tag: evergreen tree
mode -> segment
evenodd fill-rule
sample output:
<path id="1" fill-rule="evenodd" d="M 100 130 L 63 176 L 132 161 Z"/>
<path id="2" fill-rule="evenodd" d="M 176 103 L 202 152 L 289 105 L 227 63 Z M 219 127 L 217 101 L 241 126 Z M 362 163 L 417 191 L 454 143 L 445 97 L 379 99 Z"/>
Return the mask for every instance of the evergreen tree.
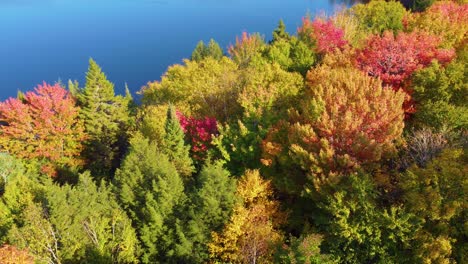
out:
<path id="1" fill-rule="evenodd" d="M 220 60 L 223 56 L 223 51 L 219 44 L 213 39 L 210 39 L 210 40 L 207 47 L 208 47 L 208 55 L 217 60 Z"/>
<path id="2" fill-rule="evenodd" d="M 197 45 L 193 51 L 191 56 L 191 60 L 194 61 L 198 61 L 196 62 L 203 60 L 207 55 L 207 48 L 204 43 L 203 41 L 199 41 Z"/>
<path id="3" fill-rule="evenodd" d="M 81 174 L 78 184 L 74 186 L 66 185 L 62 186 L 54 185 L 47 186 L 47 206 L 50 222 L 60 235 L 59 239 L 61 246 L 62 258 L 64 262 L 81 260 L 87 263 L 127 263 L 136 261 L 138 241 L 130 220 L 123 210 L 119 206 L 111 189 L 102 182 L 101 186 L 96 186 L 89 173 Z"/>
<path id="4" fill-rule="evenodd" d="M 310 70 L 316 61 L 317 60 L 316 55 L 313 50 L 310 49 L 305 42 L 295 37 L 293 37 L 291 41 L 291 53 L 290 58 L 291 56 L 292 63 L 289 68 L 289 70 L 298 72 L 305 76 L 308 70 Z"/>
<path id="5" fill-rule="evenodd" d="M 71 95 L 75 98 L 78 97 L 80 91 L 79 84 L 75 79 L 75 81 L 69 80 L 68 83 L 68 90 Z"/>
<path id="6" fill-rule="evenodd" d="M 143 247 L 143 254 L 142 259 L 143 263 L 166 263 L 173 253 L 170 249 L 173 230 L 172 225 L 175 221 L 173 218 L 174 209 L 181 204 L 185 196 L 183 182 L 176 169 L 165 154 L 160 153 L 156 145 L 138 134 L 132 139 L 129 153 L 125 159 L 121 168 L 116 171 L 115 179 L 116 192 L 120 202 L 129 215 L 138 231 L 138 235 Z"/>
<path id="7" fill-rule="evenodd" d="M 39 262 L 56 263 L 73 263 L 77 262 L 90 263 L 135 263 L 138 252 L 138 242 L 129 218 L 119 206 L 109 188 L 105 186 L 97 187 L 93 182 L 89 174 L 82 174 L 77 185 L 73 187 L 69 185 L 60 186 L 53 183 L 49 180 L 43 181 L 35 181 L 23 176 L 17 177 L 7 185 L 6 191 L 0 202 L 0 231 L 8 230 L 6 240 L 11 244 L 21 248 L 28 247 L 31 253 Z"/>
<path id="8" fill-rule="evenodd" d="M 214 39 L 210 39 L 209 43 L 207 45 L 202 41 L 198 42 L 198 43 L 191 56 L 191 60 L 199 62 L 200 61 L 208 57 L 210 57 L 216 60 L 220 60 L 223 56 L 223 51 L 221 47 L 219 45 Z"/>
<path id="9" fill-rule="evenodd" d="M 20 215 L 25 210 L 41 192 L 41 187 L 38 182 L 32 179 L 34 175 L 32 175 L 28 171 L 29 177 L 25 177 L 26 172 L 20 169 L 18 174 L 14 176 L 10 174 L 4 188 L 4 192 L 2 196 L 0 196 L 0 244 L 6 242 L 8 233 L 16 223 L 24 223 Z"/>
<path id="10" fill-rule="evenodd" d="M 89 62 L 89 68 L 86 77 L 86 87 L 79 92 L 78 99 L 82 109 L 81 116 L 85 123 L 85 129 L 89 137 L 85 143 L 86 147 L 83 154 L 88 159 L 88 166 L 97 178 L 108 177 L 118 166 L 122 155 L 125 150 L 128 125 L 129 121 L 129 111 L 128 107 L 131 102 L 131 98 L 119 96 L 115 96 L 114 89 L 114 85 L 108 80 L 97 63 L 91 58 Z"/>
<path id="11" fill-rule="evenodd" d="M 307 72 L 314 64 L 316 60 L 316 55 L 314 50 L 309 48 L 305 42 L 294 36 L 292 37 L 288 37 L 288 39 L 282 38 L 275 40 L 270 44 L 266 50 L 265 55 L 268 60 L 272 62 L 278 63 L 282 68 L 286 70 L 301 73 L 304 77 Z"/>
<path id="12" fill-rule="evenodd" d="M 419 12 L 423 11 L 430 7 L 435 1 L 436 0 L 413 0 L 412 3 L 411 9 L 414 11 Z"/>
<path id="13" fill-rule="evenodd" d="M 290 35 L 286 32 L 286 27 L 282 19 L 281 19 L 278 24 L 277 28 L 273 31 L 273 40 L 270 42 L 273 43 L 282 39 L 284 40 L 288 40 L 290 39 Z"/>
<path id="14" fill-rule="evenodd" d="M 208 244 L 211 240 L 211 232 L 219 232 L 230 217 L 235 203 L 237 199 L 235 194 L 236 188 L 236 182 L 230 175 L 228 171 L 224 169 L 222 163 L 209 163 L 204 166 L 198 177 L 197 186 L 193 192 L 191 199 L 191 203 L 183 213 L 188 217 L 185 229 L 184 227 L 188 247 L 182 248 L 182 244 L 178 245 L 183 254 L 183 260 L 187 263 L 206 263 L 209 259 Z"/>
<path id="15" fill-rule="evenodd" d="M 176 111 L 175 107 L 173 105 L 169 105 L 167 112 L 167 116 L 165 126 L 165 133 L 163 151 L 169 158 L 169 159 L 174 165 L 181 176 L 188 177 L 193 173 L 194 169 L 193 163 L 190 157 L 190 145 L 186 145 L 184 139 L 185 135 L 181 127 Z"/>

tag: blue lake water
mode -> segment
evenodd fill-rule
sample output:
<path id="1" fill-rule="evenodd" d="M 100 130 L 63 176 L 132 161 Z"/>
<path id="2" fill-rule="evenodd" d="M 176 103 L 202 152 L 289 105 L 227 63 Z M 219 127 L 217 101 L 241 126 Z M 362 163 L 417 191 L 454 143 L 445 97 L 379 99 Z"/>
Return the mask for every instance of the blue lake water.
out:
<path id="1" fill-rule="evenodd" d="M 342 5 L 349 5 L 358 1 L 345 0 L 155 0 L 0 0 L 0 100 L 16 95 L 18 90 L 27 91 L 44 81 L 52 83 L 58 80 L 65 82 L 69 79 L 77 80 L 83 84 L 89 57 L 94 58 L 101 66 L 111 81 L 115 83 L 117 92 L 122 93 L 126 82 L 134 93 L 149 81 L 159 80 L 169 65 L 181 62 L 183 58 L 188 58 L 199 40 L 207 41 L 213 37 L 225 49 L 242 31 L 260 32 L 268 41 L 279 19 L 283 19 L 289 32 L 294 33 L 301 22 L 301 18 L 307 13 L 314 14 L 318 12 L 332 13 L 334 9 Z"/>

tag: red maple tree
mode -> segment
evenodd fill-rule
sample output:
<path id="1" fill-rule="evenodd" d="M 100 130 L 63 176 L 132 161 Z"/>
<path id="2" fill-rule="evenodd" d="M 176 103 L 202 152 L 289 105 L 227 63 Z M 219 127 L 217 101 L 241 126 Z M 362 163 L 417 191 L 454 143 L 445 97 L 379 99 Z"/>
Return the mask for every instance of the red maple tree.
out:
<path id="1" fill-rule="evenodd" d="M 186 117 L 181 113 L 177 111 L 177 115 L 182 128 L 192 147 L 191 150 L 194 159 L 202 160 L 206 157 L 206 153 L 210 146 L 213 135 L 218 135 L 217 123 L 216 119 L 208 117 L 197 119 L 193 117 Z"/>
<path id="2" fill-rule="evenodd" d="M 302 26 L 298 28 L 298 35 L 308 43 L 314 45 L 317 52 L 322 54 L 332 52 L 338 49 L 343 49 L 348 43 L 344 38 L 344 31 L 334 25 L 333 21 L 329 19 L 325 20 L 319 18 L 314 20 L 313 22 L 307 18 L 303 18 Z"/>
<path id="3" fill-rule="evenodd" d="M 45 83 L 42 85 L 38 85 L 34 91 L 26 93 L 23 100 L 12 98 L 0 103 L 0 120 L 6 124 L 0 127 L 0 145 L 8 152 L 20 158 L 37 159 L 44 162 L 42 170 L 53 177 L 56 173 L 57 167 L 68 167 L 73 168 L 81 165 L 83 161 L 79 158 L 82 147 L 81 142 L 85 137 L 84 130 L 82 122 L 78 119 L 79 109 L 75 104 L 75 101 L 67 91 L 58 84 L 52 85 Z"/>
<path id="4" fill-rule="evenodd" d="M 380 78 L 384 85 L 390 86 L 395 90 L 403 89 L 407 94 L 404 107 L 406 113 L 413 113 L 414 109 L 411 98 L 411 92 L 408 88 L 409 86 L 407 82 L 412 74 L 417 70 L 427 66 L 435 59 L 441 63 L 445 64 L 451 61 L 455 55 L 454 49 L 447 50 L 438 48 L 441 39 L 436 36 L 421 32 L 416 31 L 409 33 L 401 32 L 396 36 L 391 32 L 385 32 L 382 36 L 374 35 L 369 38 L 366 46 L 357 52 L 356 61 L 357 67 L 371 76 Z"/>

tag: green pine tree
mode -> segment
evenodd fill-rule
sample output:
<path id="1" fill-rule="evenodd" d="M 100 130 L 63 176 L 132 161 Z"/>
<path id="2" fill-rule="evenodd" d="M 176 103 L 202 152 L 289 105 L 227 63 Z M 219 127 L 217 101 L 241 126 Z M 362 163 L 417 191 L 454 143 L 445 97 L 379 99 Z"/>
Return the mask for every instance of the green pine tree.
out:
<path id="1" fill-rule="evenodd" d="M 429 8 L 435 1 L 436 0 L 413 0 L 412 3 L 411 9 L 416 12 L 422 12 Z"/>
<path id="2" fill-rule="evenodd" d="M 40 181 L 34 181 L 23 176 L 16 178 L 9 184 L 4 197 L 0 202 L 0 210 L 3 215 L 0 219 L 0 230 L 8 226 L 7 242 L 20 248 L 27 247 L 39 263 L 75 263 L 76 261 L 84 263 L 136 263 L 138 251 L 138 241 L 130 220 L 123 210 L 119 206 L 110 188 L 104 185 L 97 188 L 88 173 L 80 176 L 78 183 L 73 187 L 69 185 L 60 186 L 47 179 Z"/>
<path id="3" fill-rule="evenodd" d="M 171 223 L 175 222 L 173 213 L 176 207 L 181 204 L 185 196 L 183 182 L 175 167 L 169 160 L 167 156 L 159 151 L 157 146 L 142 136 L 137 134 L 132 140 L 129 153 L 125 159 L 121 168 L 116 171 L 115 180 L 116 192 L 120 202 L 129 215 L 138 231 L 138 235 L 142 244 L 143 250 L 142 263 L 167 263 L 171 253 L 169 249 L 171 245 L 171 235 L 173 229 Z"/>
<path id="4" fill-rule="evenodd" d="M 184 177 L 190 177 L 194 170 L 193 162 L 190 156 L 190 146 L 185 144 L 184 138 L 185 136 L 180 124 L 177 116 L 175 107 L 169 104 L 165 126 L 165 131 L 163 151 L 169 158 L 169 159 L 175 166 L 179 174 Z"/>
<path id="5" fill-rule="evenodd" d="M 127 131 L 129 123 L 129 105 L 131 102 L 131 98 L 119 96 L 115 96 L 114 90 L 114 86 L 107 78 L 97 63 L 92 59 L 90 59 L 85 88 L 81 90 L 78 96 L 78 100 L 82 109 L 81 116 L 84 119 L 86 132 L 88 136 L 86 143 L 86 147 L 83 154 L 88 159 L 88 168 L 99 178 L 109 177 L 118 166 L 126 147 L 126 143 Z"/>
<path id="6" fill-rule="evenodd" d="M 2 176 L 6 175 L 7 180 L 3 188 L 3 192 L 0 196 L 0 244 L 6 242 L 8 233 L 16 222 L 20 217 L 21 212 L 30 204 L 32 203 L 34 198 L 38 192 L 38 188 L 31 179 L 25 176 L 25 171 L 21 168 L 17 167 L 17 170 L 11 171 L 11 167 L 7 165 L 8 166 L 0 166 L 1 170 Z M 6 171 L 10 172 L 5 173 Z"/>
<path id="7" fill-rule="evenodd" d="M 62 258 L 66 261 L 73 261 L 81 259 L 86 263 L 112 263 L 133 262 L 137 261 L 138 241 L 130 220 L 124 211 L 120 208 L 114 195 L 109 188 L 103 181 L 99 187 L 93 182 L 89 173 L 81 174 L 77 185 L 73 187 L 69 185 L 59 186 L 55 184 L 47 186 L 47 204 L 50 222 L 60 235 L 60 241 L 62 248 Z"/>
<path id="8" fill-rule="evenodd" d="M 76 98 L 77 97 L 78 97 L 80 91 L 79 84 L 75 79 L 75 81 L 69 80 L 68 83 L 68 89 L 71 95 Z"/>
<path id="9" fill-rule="evenodd" d="M 288 32 L 286 32 L 286 27 L 283 20 L 281 19 L 278 24 L 277 28 L 273 31 L 273 39 L 271 43 L 273 43 L 277 41 L 282 39 L 285 40 L 289 40 L 290 38 L 290 36 Z"/>
<path id="10" fill-rule="evenodd" d="M 178 228 L 183 229 L 184 239 L 180 239 L 183 243 L 179 243 L 176 248 L 181 261 L 187 263 L 206 263 L 209 259 L 208 245 L 211 240 L 211 233 L 221 231 L 225 223 L 229 220 L 236 202 L 236 181 L 230 175 L 220 162 L 216 163 L 209 163 L 204 166 L 198 177 L 197 185 L 191 196 L 191 202 L 183 212 L 187 220 L 183 222 L 183 226 Z"/>
<path id="11" fill-rule="evenodd" d="M 200 61 L 206 57 L 207 48 L 204 43 L 203 41 L 199 41 L 197 45 L 192 53 L 191 58 L 191 60 L 196 61 Z"/>
<path id="12" fill-rule="evenodd" d="M 223 56 L 223 51 L 219 44 L 213 39 L 210 39 L 210 40 L 207 46 L 207 56 L 211 57 L 217 60 L 220 60 Z"/>
<path id="13" fill-rule="evenodd" d="M 223 51 L 219 44 L 213 39 L 211 39 L 207 45 L 202 41 L 198 42 L 198 43 L 191 56 L 191 60 L 199 62 L 200 61 L 206 58 L 211 57 L 217 60 L 220 60 L 223 56 Z"/>

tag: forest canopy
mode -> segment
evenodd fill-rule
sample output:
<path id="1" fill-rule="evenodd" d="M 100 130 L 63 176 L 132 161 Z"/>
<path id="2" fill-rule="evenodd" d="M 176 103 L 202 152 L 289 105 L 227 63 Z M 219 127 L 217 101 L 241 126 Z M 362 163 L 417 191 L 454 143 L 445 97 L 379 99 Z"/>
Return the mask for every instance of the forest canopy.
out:
<path id="1" fill-rule="evenodd" d="M 136 100 L 127 88 L 125 96 L 116 94 L 112 83 L 95 60 L 90 59 L 85 84 L 75 81 L 39 84 L 32 90 L 0 103 L 0 263 L 319 263 L 468 263 L 468 151 L 468 48 L 468 4 L 465 0 L 455 1 L 416 0 L 405 7 L 398 1 L 375 0 L 338 11 L 332 15 L 305 16 L 295 34 L 289 34 L 281 20 L 269 41 L 256 32 L 242 32 L 225 51 L 215 40 L 197 43 L 190 58 L 169 67 L 160 80 L 150 81 L 141 89 Z"/>

